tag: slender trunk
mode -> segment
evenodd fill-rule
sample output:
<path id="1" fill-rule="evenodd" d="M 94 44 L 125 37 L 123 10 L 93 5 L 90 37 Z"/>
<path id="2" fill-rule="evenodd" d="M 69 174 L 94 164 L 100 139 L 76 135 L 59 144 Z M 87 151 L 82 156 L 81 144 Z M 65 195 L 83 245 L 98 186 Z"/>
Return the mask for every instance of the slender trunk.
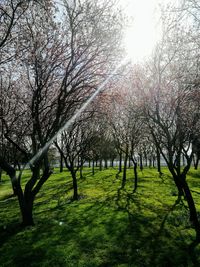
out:
<path id="1" fill-rule="evenodd" d="M 135 177 L 134 186 L 134 191 L 132 192 L 136 192 L 138 184 L 138 180 L 137 167 L 137 163 L 134 159 L 133 161 L 134 167 L 134 179 Z"/>
<path id="2" fill-rule="evenodd" d="M 118 171 L 116 175 L 117 180 L 119 177 L 119 175 L 122 171 L 122 152 L 120 152 L 119 155 L 119 160 Z M 122 184 L 122 186 L 123 186 L 123 185 Z"/>
<path id="3" fill-rule="evenodd" d="M 156 151 L 157 159 L 157 169 L 160 175 L 162 175 L 161 168 L 160 155 L 159 149 L 157 147 Z"/>
<path id="4" fill-rule="evenodd" d="M 130 169 L 131 165 L 131 159 L 132 158 L 128 157 L 128 166 Z"/>
<path id="5" fill-rule="evenodd" d="M 197 170 L 198 168 L 199 161 L 199 157 L 197 156 L 195 161 L 194 162 L 194 169 Z"/>
<path id="6" fill-rule="evenodd" d="M 106 170 L 108 168 L 108 164 L 107 159 L 104 160 L 105 166 L 104 166 Z"/>
<path id="7" fill-rule="evenodd" d="M 91 160 L 89 160 L 88 163 L 88 167 L 91 168 Z"/>
<path id="8" fill-rule="evenodd" d="M 77 183 L 76 172 L 73 170 L 71 170 L 71 173 L 73 181 L 73 191 L 74 189 L 73 196 L 73 200 L 78 200 L 78 187 Z"/>
<path id="9" fill-rule="evenodd" d="M 80 177 L 82 180 L 83 176 L 83 159 L 81 157 L 80 162 L 81 163 L 80 170 Z"/>
<path id="10" fill-rule="evenodd" d="M 183 154 L 182 156 L 182 165 L 184 168 L 185 164 L 185 158 Z"/>
<path id="11" fill-rule="evenodd" d="M 112 161 L 114 160 L 110 159 L 109 162 L 109 166 L 112 167 Z"/>
<path id="12" fill-rule="evenodd" d="M 128 154 L 126 152 L 125 156 L 124 161 L 123 176 L 123 182 L 125 185 L 126 179 L 127 165 L 128 158 Z"/>
<path id="13" fill-rule="evenodd" d="M 98 167 L 98 160 L 96 160 L 96 167 Z"/>
<path id="14" fill-rule="evenodd" d="M 99 170 L 102 171 L 102 159 L 100 159 L 99 164 Z"/>
<path id="15" fill-rule="evenodd" d="M 152 166 L 152 159 L 153 158 L 149 157 L 149 168 L 153 167 Z"/>
<path id="16" fill-rule="evenodd" d="M 0 184 L 2 181 L 2 170 L 0 166 Z"/>
<path id="17" fill-rule="evenodd" d="M 3 169 L 6 171 L 10 178 L 13 191 L 13 195 L 17 196 L 18 192 L 17 191 L 17 185 L 18 183 L 16 175 L 16 171 L 13 167 L 9 166 L 10 169 Z"/>
<path id="18" fill-rule="evenodd" d="M 63 156 L 61 152 L 60 157 L 60 173 L 64 172 L 63 171 Z"/>
<path id="19" fill-rule="evenodd" d="M 94 171 L 95 166 L 95 162 L 96 161 L 92 160 L 92 175 L 96 174 L 95 173 L 95 169 Z"/>
<path id="20" fill-rule="evenodd" d="M 182 179 L 182 187 L 185 194 L 185 197 L 188 204 L 190 215 L 190 220 L 194 227 L 196 232 L 196 238 L 200 243 L 200 224 L 198 218 L 196 209 L 192 195 L 188 185 L 186 181 L 185 177 L 181 177 Z"/>
<path id="21" fill-rule="evenodd" d="M 122 172 L 122 152 L 120 152 L 119 155 L 119 173 Z"/>
<path id="22" fill-rule="evenodd" d="M 140 170 L 143 171 L 143 161 L 142 154 L 139 155 L 140 165 Z"/>
<path id="23" fill-rule="evenodd" d="M 153 156 L 152 160 L 153 164 L 153 168 L 155 168 L 155 157 Z"/>
<path id="24" fill-rule="evenodd" d="M 114 165 L 114 159 L 111 159 L 111 166 L 113 169 Z"/>
<path id="25" fill-rule="evenodd" d="M 83 179 L 83 167 L 81 165 L 80 170 L 80 179 Z"/>

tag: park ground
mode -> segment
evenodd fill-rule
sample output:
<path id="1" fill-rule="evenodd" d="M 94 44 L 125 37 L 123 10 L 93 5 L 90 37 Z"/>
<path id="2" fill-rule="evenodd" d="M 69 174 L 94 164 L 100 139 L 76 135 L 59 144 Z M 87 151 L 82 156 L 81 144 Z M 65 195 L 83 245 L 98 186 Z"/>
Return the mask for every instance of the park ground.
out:
<path id="1" fill-rule="evenodd" d="M 34 208 L 34 216 L 35 226 L 23 229 L 20 225 L 20 214 L 16 197 L 13 197 L 9 179 L 4 173 L 2 182 L 0 186 L 0 267 L 24 267 L 28 266 L 47 267 L 107 267 L 114 266 L 123 267 L 127 266 L 140 267 L 175 267 L 200 266 L 200 244 L 193 249 L 190 248 L 195 236 L 195 232 L 190 225 L 187 206 L 184 200 L 177 204 L 177 191 L 167 169 L 163 169 L 164 175 L 160 178 L 156 170 L 147 168 L 139 172 L 139 179 L 137 192 L 133 194 L 133 170 L 129 168 L 127 182 L 124 188 L 121 187 L 121 176 L 116 178 L 117 168 L 111 168 L 102 171 L 96 170 L 94 177 L 90 168 L 84 168 L 84 177 L 78 180 L 80 199 L 72 202 L 72 184 L 69 172 L 65 171 L 60 174 L 57 168 L 36 197 Z M 187 178 L 192 191 L 198 212 L 200 215 L 200 171 L 191 170 Z M 29 171 L 25 170 L 23 177 L 24 182 L 29 176 Z"/>

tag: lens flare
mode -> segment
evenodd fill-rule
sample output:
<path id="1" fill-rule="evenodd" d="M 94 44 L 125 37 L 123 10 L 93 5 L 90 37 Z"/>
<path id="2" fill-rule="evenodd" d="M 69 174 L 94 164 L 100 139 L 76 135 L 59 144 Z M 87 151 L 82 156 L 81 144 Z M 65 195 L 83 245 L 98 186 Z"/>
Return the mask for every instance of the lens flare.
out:
<path id="1" fill-rule="evenodd" d="M 74 115 L 67 121 L 63 127 L 61 127 L 59 131 L 46 143 L 44 147 L 40 149 L 36 155 L 27 163 L 28 165 L 29 163 L 30 167 L 35 165 L 33 164 L 42 156 L 44 152 L 48 150 L 49 146 L 56 140 L 57 136 L 61 134 L 64 131 L 68 129 L 81 114 L 86 108 L 95 98 L 102 90 L 114 75 L 116 75 L 116 73 L 119 69 L 119 68 L 128 63 L 128 58 L 125 58 L 125 59 L 121 61 L 119 65 L 115 68 L 113 72 L 110 74 L 108 76 L 97 89 L 90 97 Z"/>

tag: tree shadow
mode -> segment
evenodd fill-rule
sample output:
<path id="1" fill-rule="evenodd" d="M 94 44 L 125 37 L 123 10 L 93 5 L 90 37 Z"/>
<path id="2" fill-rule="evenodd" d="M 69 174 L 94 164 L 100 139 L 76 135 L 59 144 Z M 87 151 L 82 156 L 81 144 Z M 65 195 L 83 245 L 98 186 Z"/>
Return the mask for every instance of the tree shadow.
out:
<path id="1" fill-rule="evenodd" d="M 190 256 L 192 262 L 195 267 L 198 266 L 200 266 L 200 261 L 198 259 L 196 249 L 199 244 L 200 244 L 200 240 L 194 239 L 196 240 L 194 240 L 189 244 L 188 248 L 188 252 Z"/>
<path id="2" fill-rule="evenodd" d="M 8 230 L 8 235 L 4 242 L 11 240 L 11 245 L 4 244 L 4 250 L 0 250 L 0 260 L 10 257 L 10 263 L 4 266 L 14 266 L 18 267 L 25 266 L 90 266 L 94 267 L 118 266 L 150 267 L 191 266 L 187 265 L 188 257 L 187 253 L 191 253 L 193 258 L 192 250 L 186 253 L 187 243 L 180 247 L 180 242 L 168 247 L 169 243 L 165 244 L 166 240 L 169 240 L 171 245 L 176 240 L 171 236 L 166 236 L 165 227 L 171 212 L 176 208 L 178 204 L 176 199 L 173 205 L 161 214 L 162 219 L 161 224 L 158 215 L 152 216 L 145 213 L 143 203 L 141 201 L 142 194 L 138 193 L 133 193 L 129 187 L 121 185 L 113 194 L 97 199 L 83 199 L 83 201 L 77 201 L 69 203 L 64 203 L 49 210 L 43 210 L 36 213 L 39 220 L 35 227 L 30 228 L 23 231 L 19 229 Z M 193 261 L 198 266 L 198 260 L 195 253 Z M 175 261 L 174 259 L 179 252 L 181 256 Z M 43 206 L 43 201 L 37 204 Z M 156 214 L 160 214 L 158 210 Z"/>
<path id="3" fill-rule="evenodd" d="M 153 267 L 154 261 L 155 257 L 156 259 L 157 249 L 157 244 L 159 244 L 159 239 L 161 236 L 163 231 L 168 218 L 171 213 L 172 212 L 174 211 L 176 207 L 180 204 L 181 200 L 182 199 L 178 196 L 173 205 L 169 208 L 162 221 L 161 222 L 161 223 L 157 232 L 155 232 L 155 236 L 153 241 L 152 244 L 152 252 L 151 261 L 150 261 Z M 169 264 L 169 262 L 166 263 Z M 166 266 L 168 266 L 167 264 Z"/>
<path id="4" fill-rule="evenodd" d="M 24 229 L 24 227 L 22 225 L 21 226 L 17 220 L 16 222 L 14 222 L 10 224 L 3 226 L 0 227 L 0 247 L 10 239 L 14 236 L 21 231 L 25 230 Z"/>
<path id="5" fill-rule="evenodd" d="M 180 205 L 184 205 L 183 200 L 179 197 L 175 200 L 172 206 L 168 209 L 159 226 L 159 228 L 151 221 L 140 214 L 142 210 L 142 205 L 136 195 L 131 192 L 128 192 L 126 188 L 122 185 L 117 191 L 116 206 L 117 204 L 118 209 L 127 212 L 130 224 L 132 227 L 133 234 L 136 230 L 139 235 L 135 235 L 139 238 L 140 242 L 139 248 L 144 248 L 149 254 L 149 260 L 148 264 L 143 266 L 162 266 L 166 267 L 171 266 L 175 266 L 174 263 L 172 253 L 179 258 L 180 263 L 182 267 L 195 266 L 193 267 L 200 266 L 200 262 L 198 258 L 197 252 L 195 250 L 199 243 L 197 240 L 192 241 L 192 242 L 189 246 L 187 242 L 182 242 L 178 241 L 165 230 L 165 226 L 171 213 Z M 176 251 L 166 247 L 164 243 L 167 238 L 173 247 L 177 247 Z M 144 235 L 141 230 L 141 226 L 145 228 L 151 228 L 148 235 Z M 134 213 L 131 207 L 133 203 L 136 208 Z M 160 264 L 159 262 L 158 255 L 162 252 L 162 256 L 159 256 L 162 260 L 160 258 Z M 184 241 L 184 238 L 179 231 L 180 237 Z M 123 197 L 124 202 L 120 202 Z"/>

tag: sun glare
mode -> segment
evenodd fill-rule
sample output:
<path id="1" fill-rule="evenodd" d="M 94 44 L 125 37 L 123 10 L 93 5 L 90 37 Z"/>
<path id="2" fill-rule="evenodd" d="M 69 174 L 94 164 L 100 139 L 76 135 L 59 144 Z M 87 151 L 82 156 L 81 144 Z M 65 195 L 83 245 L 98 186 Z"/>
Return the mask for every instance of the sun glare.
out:
<path id="1" fill-rule="evenodd" d="M 142 60 L 150 55 L 156 43 L 159 39 L 160 35 L 159 19 L 158 4 L 158 0 L 134 0 L 130 1 L 128 0 L 122 2 L 126 14 L 131 21 L 127 27 L 126 26 L 124 41 L 124 46 L 129 58 L 134 62 L 142 61 Z"/>

